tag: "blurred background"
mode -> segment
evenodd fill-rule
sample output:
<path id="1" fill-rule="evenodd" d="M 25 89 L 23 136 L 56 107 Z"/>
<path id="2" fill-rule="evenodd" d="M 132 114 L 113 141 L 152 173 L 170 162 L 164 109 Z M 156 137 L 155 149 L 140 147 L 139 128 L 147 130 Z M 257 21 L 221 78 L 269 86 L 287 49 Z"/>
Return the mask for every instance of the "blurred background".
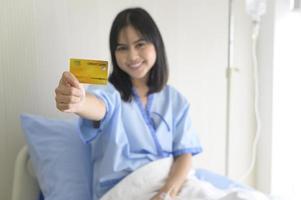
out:
<path id="1" fill-rule="evenodd" d="M 72 116 L 58 112 L 55 106 L 54 92 L 63 71 L 68 70 L 69 58 L 80 58 L 110 60 L 108 37 L 112 20 L 119 11 L 128 7 L 143 7 L 153 16 L 162 34 L 166 47 L 170 70 L 169 84 L 173 85 L 185 95 L 191 103 L 193 124 L 200 136 L 204 151 L 196 160 L 194 165 L 211 170 L 247 184 L 269 194 L 288 199 L 301 199 L 300 188 L 297 183 L 301 178 L 301 160 L 297 153 L 301 151 L 299 143 L 301 136 L 300 118 L 301 108 L 300 80 L 301 54 L 301 21 L 300 0 L 267 0 L 265 12 L 260 21 L 260 30 L 256 50 L 258 69 L 254 77 L 254 60 L 252 56 L 252 37 L 254 21 L 246 11 L 246 1 L 240 0 L 85 0 L 0 0 L 0 199 L 10 199 L 14 168 L 14 164 L 18 151 L 26 144 L 20 126 L 19 117 L 21 113 L 30 113 L 53 118 L 68 118 Z M 256 151 L 256 163 L 247 179 L 239 180 L 248 169 L 252 160 L 252 150 L 258 127 L 260 121 L 260 136 Z M 259 116 L 255 111 L 257 101 Z M 258 92 L 256 92 L 256 80 L 258 80 Z"/>

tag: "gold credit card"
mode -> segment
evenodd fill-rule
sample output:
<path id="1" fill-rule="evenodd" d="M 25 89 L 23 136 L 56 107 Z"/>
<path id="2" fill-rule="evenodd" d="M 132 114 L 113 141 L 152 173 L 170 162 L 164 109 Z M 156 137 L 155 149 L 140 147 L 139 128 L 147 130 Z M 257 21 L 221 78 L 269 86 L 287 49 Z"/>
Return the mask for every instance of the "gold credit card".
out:
<path id="1" fill-rule="evenodd" d="M 96 84 L 107 84 L 108 80 L 108 61 L 96 60 L 81 59 L 71 58 L 70 61 L 70 71 L 81 83 Z"/>

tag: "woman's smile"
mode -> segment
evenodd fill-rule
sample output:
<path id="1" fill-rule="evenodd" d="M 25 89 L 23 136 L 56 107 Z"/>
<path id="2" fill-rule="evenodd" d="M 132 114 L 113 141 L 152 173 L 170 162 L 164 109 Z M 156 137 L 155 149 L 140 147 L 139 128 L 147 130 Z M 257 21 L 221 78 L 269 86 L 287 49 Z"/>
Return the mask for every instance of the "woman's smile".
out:
<path id="1" fill-rule="evenodd" d="M 143 63 L 143 61 L 141 61 L 137 62 L 128 64 L 128 67 L 132 69 L 137 69 L 141 67 Z"/>

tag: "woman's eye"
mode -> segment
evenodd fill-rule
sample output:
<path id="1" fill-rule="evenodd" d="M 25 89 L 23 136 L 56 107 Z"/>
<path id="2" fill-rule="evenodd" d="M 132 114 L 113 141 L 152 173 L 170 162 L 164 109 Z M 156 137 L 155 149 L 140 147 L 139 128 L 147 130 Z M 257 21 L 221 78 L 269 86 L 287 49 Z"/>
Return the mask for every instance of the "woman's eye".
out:
<path id="1" fill-rule="evenodd" d="M 145 43 L 143 42 L 139 43 L 136 45 L 138 48 L 141 48 L 145 46 Z"/>
<path id="2" fill-rule="evenodd" d="M 117 46 L 116 50 L 119 51 L 123 51 L 127 49 L 125 46 Z"/>

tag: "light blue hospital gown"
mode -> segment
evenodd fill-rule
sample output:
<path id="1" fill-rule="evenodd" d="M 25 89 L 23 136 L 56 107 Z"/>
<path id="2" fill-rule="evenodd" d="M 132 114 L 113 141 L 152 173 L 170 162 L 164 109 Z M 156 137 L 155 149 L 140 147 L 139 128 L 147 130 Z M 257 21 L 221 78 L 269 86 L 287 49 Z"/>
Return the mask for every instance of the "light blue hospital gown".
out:
<path id="1" fill-rule="evenodd" d="M 185 153 L 190 153 L 193 155 L 200 153 L 202 150 L 197 134 L 191 125 L 191 120 L 189 116 L 189 103 L 176 89 L 168 85 L 160 92 L 149 95 L 146 106 L 144 108 L 140 99 L 133 89 L 134 99 L 130 102 L 123 102 L 119 93 L 111 83 L 106 86 L 90 86 L 86 91 L 93 94 L 104 101 L 107 111 L 104 118 L 96 128 L 95 123 L 86 119 L 80 118 L 81 138 L 86 142 L 92 142 L 92 151 L 94 165 L 93 186 L 94 199 L 98 199 L 103 195 L 123 178 L 138 168 L 146 164 L 159 159 L 170 156 L 178 156 Z"/>

